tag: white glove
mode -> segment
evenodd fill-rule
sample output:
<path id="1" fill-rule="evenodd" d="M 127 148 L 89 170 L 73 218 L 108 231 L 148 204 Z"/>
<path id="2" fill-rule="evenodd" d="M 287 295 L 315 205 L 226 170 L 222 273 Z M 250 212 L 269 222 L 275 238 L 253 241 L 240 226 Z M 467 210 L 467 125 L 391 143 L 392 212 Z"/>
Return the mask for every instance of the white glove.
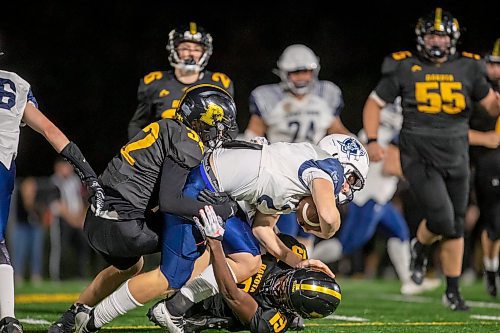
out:
<path id="1" fill-rule="evenodd" d="M 210 238 L 222 241 L 224 233 L 224 226 L 225 224 L 221 217 L 216 214 L 212 206 L 205 206 L 203 211 L 203 209 L 199 211 L 201 216 L 202 224 L 197 217 L 194 217 L 195 222 L 202 232 L 203 232 L 204 236 Z"/>
<path id="2" fill-rule="evenodd" d="M 260 136 L 256 136 L 250 140 L 251 143 L 255 143 L 261 145 L 267 145 L 269 144 L 268 140 L 264 137 Z"/>

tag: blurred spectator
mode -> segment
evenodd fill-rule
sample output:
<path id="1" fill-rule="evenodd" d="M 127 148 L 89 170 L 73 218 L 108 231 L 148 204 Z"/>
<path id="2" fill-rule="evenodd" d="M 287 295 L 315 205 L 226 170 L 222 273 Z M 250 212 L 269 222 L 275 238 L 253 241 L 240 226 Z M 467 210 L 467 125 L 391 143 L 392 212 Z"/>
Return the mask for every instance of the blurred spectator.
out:
<path id="1" fill-rule="evenodd" d="M 82 231 L 85 214 L 87 208 L 84 204 L 84 189 L 72 166 L 66 161 L 59 158 L 54 162 L 54 172 L 51 178 L 52 183 L 56 186 L 60 194 L 60 200 L 52 208 L 53 219 L 50 230 L 51 250 L 49 267 L 51 280 L 57 280 L 70 277 L 83 278 L 88 277 L 87 271 L 89 267 L 90 248 Z"/>

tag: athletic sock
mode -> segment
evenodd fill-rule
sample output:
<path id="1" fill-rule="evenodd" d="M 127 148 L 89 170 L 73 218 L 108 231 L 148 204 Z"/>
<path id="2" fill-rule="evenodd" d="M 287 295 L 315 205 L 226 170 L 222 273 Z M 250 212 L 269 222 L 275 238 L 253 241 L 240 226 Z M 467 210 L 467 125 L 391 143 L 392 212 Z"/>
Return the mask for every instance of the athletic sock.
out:
<path id="1" fill-rule="evenodd" d="M 9 317 L 15 317 L 14 314 L 14 274 L 13 269 L 11 265 L 4 264 L 0 264 L 0 318 Z"/>

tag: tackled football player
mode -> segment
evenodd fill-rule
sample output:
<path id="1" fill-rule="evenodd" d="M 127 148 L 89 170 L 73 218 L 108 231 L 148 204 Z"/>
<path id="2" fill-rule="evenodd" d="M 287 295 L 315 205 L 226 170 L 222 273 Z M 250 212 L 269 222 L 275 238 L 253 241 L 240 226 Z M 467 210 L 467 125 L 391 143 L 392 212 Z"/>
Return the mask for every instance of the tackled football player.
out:
<path id="1" fill-rule="evenodd" d="M 158 206 L 160 213 L 171 212 L 191 220 L 205 204 L 182 194 L 182 190 L 190 170 L 198 165 L 202 159 L 205 149 L 212 149 L 222 141 L 230 139 L 229 134 L 235 132 L 236 124 L 236 108 L 232 97 L 221 88 L 206 83 L 188 88 L 177 110 L 177 119 L 162 119 L 147 126 L 122 148 L 118 154 L 111 160 L 99 180 L 103 187 L 106 195 L 103 211 L 98 217 L 94 215 L 95 208 L 91 205 L 85 220 L 84 231 L 90 244 L 111 265 L 99 273 L 66 313 L 50 327 L 49 332 L 70 332 L 73 326 L 75 314 L 82 305 L 94 306 L 134 275 L 141 271 L 143 264 L 142 256 L 160 251 L 159 235 L 161 224 L 169 222 L 157 220 L 151 210 Z M 227 197 L 225 201 L 213 207 L 217 212 L 226 218 L 233 216 L 238 205 Z M 131 301 L 126 297 L 130 294 L 128 282 L 117 291 L 120 296 L 127 298 L 120 305 L 126 308 Z M 162 291 L 168 288 L 169 281 L 163 278 L 159 287 Z M 193 227 L 190 221 L 182 219 L 185 229 Z M 153 271 L 148 274 L 158 274 L 161 279 L 162 273 Z"/>

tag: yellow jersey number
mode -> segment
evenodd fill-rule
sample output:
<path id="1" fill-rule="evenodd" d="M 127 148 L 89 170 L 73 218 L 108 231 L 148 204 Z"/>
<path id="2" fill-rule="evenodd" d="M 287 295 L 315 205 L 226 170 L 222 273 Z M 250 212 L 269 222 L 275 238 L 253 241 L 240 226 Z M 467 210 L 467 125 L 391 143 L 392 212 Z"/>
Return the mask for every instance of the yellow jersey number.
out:
<path id="1" fill-rule="evenodd" d="M 143 138 L 136 141 L 132 142 L 121 148 L 121 154 L 129 164 L 133 166 L 135 163 L 135 159 L 129 154 L 133 151 L 149 147 L 158 139 L 159 127 L 159 123 L 152 123 L 142 130 L 148 134 Z"/>
<path id="2" fill-rule="evenodd" d="M 228 89 L 229 86 L 231 81 L 228 76 L 222 73 L 217 72 L 212 74 L 212 80 L 215 82 L 221 82 L 224 88 L 227 89 Z"/>
<path id="3" fill-rule="evenodd" d="M 466 106 L 465 97 L 461 92 L 462 86 L 462 82 L 416 82 L 415 87 L 415 92 L 418 111 L 426 113 L 438 113 L 442 111 L 449 114 L 457 114 L 464 110 Z"/>
<path id="4" fill-rule="evenodd" d="M 281 331 L 285 328 L 287 323 L 287 319 L 283 314 L 278 311 L 269 321 L 269 322 L 273 328 L 275 333 L 277 333 Z"/>

